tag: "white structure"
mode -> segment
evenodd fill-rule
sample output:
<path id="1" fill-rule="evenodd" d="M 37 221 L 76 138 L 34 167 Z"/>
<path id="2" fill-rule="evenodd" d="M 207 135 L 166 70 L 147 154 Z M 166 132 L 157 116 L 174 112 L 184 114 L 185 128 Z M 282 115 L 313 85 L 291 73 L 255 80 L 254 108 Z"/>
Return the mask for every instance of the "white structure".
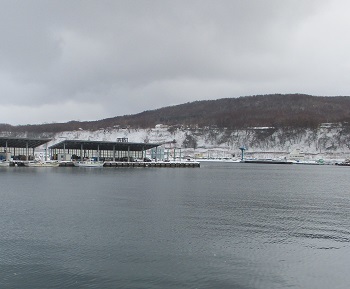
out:
<path id="1" fill-rule="evenodd" d="M 71 155 L 66 153 L 67 154 L 62 153 L 58 153 L 60 154 L 57 154 L 57 159 L 59 162 L 62 161 L 71 161 Z"/>
<path id="2" fill-rule="evenodd" d="M 303 161 L 305 159 L 305 155 L 300 149 L 297 149 L 293 150 L 290 154 L 289 158 L 292 160 L 299 161 Z"/>

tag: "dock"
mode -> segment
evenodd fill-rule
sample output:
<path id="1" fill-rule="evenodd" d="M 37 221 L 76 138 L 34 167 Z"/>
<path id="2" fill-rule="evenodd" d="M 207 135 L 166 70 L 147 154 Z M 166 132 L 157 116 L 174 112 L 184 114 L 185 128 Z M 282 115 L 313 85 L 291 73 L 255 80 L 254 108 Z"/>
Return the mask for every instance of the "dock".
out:
<path id="1" fill-rule="evenodd" d="M 104 167 L 165 167 L 169 168 L 173 167 L 173 168 L 177 167 L 181 168 L 188 167 L 196 168 L 194 167 L 200 167 L 200 163 L 198 162 L 165 162 L 161 161 L 163 162 L 106 162 L 104 163 Z"/>
<path id="2" fill-rule="evenodd" d="M 200 167 L 200 163 L 198 162 L 167 162 L 162 161 L 154 162 L 121 162 L 105 161 L 103 167 L 133 167 L 135 168 L 140 167 L 167 168 L 193 168 Z M 60 167 L 70 167 L 74 166 L 74 162 L 60 162 Z"/>

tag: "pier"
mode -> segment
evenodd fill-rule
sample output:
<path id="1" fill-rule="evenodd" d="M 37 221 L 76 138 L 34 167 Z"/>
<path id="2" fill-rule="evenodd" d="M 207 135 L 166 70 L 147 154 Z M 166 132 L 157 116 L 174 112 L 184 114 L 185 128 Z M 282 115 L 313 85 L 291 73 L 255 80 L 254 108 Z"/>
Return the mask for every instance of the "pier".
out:
<path id="1" fill-rule="evenodd" d="M 113 168 L 125 167 L 136 168 L 140 167 L 149 168 L 199 168 L 201 163 L 197 162 L 165 162 L 161 161 L 157 162 L 121 162 L 105 161 L 103 167 L 109 167 Z M 60 162 L 60 167 L 73 167 L 75 163 L 71 162 Z"/>
<path id="2" fill-rule="evenodd" d="M 198 162 L 105 162 L 103 167 L 156 167 L 161 168 L 159 167 L 167 168 L 171 168 L 180 167 L 178 168 L 190 167 L 194 168 L 196 167 L 200 167 L 200 163 Z"/>

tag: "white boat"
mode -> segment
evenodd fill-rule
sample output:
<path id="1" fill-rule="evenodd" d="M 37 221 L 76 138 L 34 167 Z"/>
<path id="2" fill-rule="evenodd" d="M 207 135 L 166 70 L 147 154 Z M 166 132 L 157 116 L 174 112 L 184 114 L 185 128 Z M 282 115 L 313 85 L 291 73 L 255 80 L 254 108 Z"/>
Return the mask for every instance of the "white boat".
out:
<path id="1" fill-rule="evenodd" d="M 59 165 L 60 164 L 56 161 L 34 161 L 32 162 L 28 162 L 24 163 L 25 166 L 30 167 L 58 167 Z"/>
<path id="2" fill-rule="evenodd" d="M 0 161 L 0 167 L 6 167 L 10 165 L 10 162 L 8 161 Z"/>
<path id="3" fill-rule="evenodd" d="M 350 166 L 350 159 L 345 159 L 344 161 L 340 163 L 336 163 L 336 165 L 341 166 Z"/>
<path id="4" fill-rule="evenodd" d="M 74 166 L 81 167 L 103 167 L 104 163 L 104 162 L 95 161 L 91 160 L 88 160 L 84 161 L 80 161 L 74 162 Z"/>

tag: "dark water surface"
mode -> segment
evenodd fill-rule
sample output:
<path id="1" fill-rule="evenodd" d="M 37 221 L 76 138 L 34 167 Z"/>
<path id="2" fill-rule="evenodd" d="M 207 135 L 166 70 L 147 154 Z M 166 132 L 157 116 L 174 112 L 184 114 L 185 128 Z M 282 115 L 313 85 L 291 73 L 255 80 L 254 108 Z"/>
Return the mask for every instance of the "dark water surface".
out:
<path id="1" fill-rule="evenodd" d="M 195 288 L 308 288 L 350 288 L 350 167 L 219 163 L 207 163 L 197 168 L 0 168 L 0 288 Z"/>

